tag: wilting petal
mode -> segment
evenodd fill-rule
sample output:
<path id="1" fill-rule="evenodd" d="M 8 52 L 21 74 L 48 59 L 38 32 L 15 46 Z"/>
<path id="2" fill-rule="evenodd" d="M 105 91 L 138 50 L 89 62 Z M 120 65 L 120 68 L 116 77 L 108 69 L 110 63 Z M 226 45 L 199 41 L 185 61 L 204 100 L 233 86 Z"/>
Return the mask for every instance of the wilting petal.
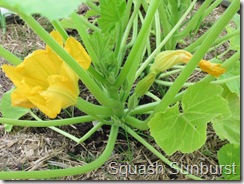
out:
<path id="1" fill-rule="evenodd" d="M 81 44 L 72 37 L 69 37 L 66 42 L 65 44 L 65 48 L 68 53 L 81 65 L 83 69 L 87 70 L 89 67 L 91 63 L 91 59 L 89 55 L 88 55 L 86 51 Z"/>
<path id="2" fill-rule="evenodd" d="M 226 69 L 222 67 L 221 68 L 221 64 L 217 64 L 213 63 L 210 62 L 205 60 L 201 60 L 199 63 L 199 66 L 201 69 L 202 70 L 213 76 L 217 77 L 224 73 L 225 73 Z"/>

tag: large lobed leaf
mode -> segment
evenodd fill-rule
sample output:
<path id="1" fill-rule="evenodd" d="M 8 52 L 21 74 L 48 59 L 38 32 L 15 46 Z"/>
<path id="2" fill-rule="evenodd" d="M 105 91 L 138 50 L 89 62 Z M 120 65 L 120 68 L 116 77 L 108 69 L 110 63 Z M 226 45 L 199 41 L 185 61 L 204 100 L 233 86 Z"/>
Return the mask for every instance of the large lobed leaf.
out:
<path id="1" fill-rule="evenodd" d="M 157 143 L 169 156 L 178 150 L 184 153 L 188 153 L 198 149 L 205 143 L 206 139 L 206 133 L 207 123 L 217 116 L 228 117 L 230 116 L 230 112 L 227 101 L 221 97 L 222 89 L 221 87 L 213 84 L 199 83 L 190 87 L 185 94 L 182 99 L 182 111 L 181 113 L 177 104 L 163 112 L 159 113 L 148 123 L 150 130 L 151 134 L 154 138 Z"/>
<path id="2" fill-rule="evenodd" d="M 225 144 L 218 152 L 218 161 L 220 166 L 223 166 L 221 172 L 222 170 L 222 175 L 223 175 L 225 180 L 240 180 L 240 145 L 230 144 Z"/>
<path id="3" fill-rule="evenodd" d="M 234 64 L 227 68 L 227 71 L 218 78 L 218 80 L 222 80 L 237 76 L 240 76 L 240 62 L 238 59 Z M 240 78 L 235 80 L 229 81 L 227 81 L 226 84 L 229 89 L 232 93 L 236 93 L 239 97 L 240 95 Z"/>
<path id="4" fill-rule="evenodd" d="M 72 12 L 76 10 L 79 5 L 83 2 L 85 2 L 85 0 L 57 0 L 59 1 L 51 0 L 0 0 L 0 7 L 1 5 L 7 8 L 15 11 L 17 10 L 25 13 L 30 15 L 33 14 L 40 14 L 50 19 L 51 20 L 62 18 L 69 16 Z"/>
<path id="5" fill-rule="evenodd" d="M 223 96 L 228 102 L 229 107 L 231 111 L 231 116 L 227 118 L 220 118 L 222 117 L 217 118 L 212 121 L 214 129 L 218 136 L 222 139 L 226 139 L 231 143 L 236 144 L 240 144 L 240 99 L 235 93 L 231 93 L 231 92 L 226 86 L 223 95 Z"/>

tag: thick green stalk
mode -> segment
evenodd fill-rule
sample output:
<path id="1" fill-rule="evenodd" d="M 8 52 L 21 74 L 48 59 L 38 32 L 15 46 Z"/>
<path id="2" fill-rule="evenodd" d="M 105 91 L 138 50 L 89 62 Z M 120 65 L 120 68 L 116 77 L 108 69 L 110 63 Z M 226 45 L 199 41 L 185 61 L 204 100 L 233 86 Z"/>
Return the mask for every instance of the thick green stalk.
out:
<path id="1" fill-rule="evenodd" d="M 138 33 L 138 14 L 137 14 L 134 20 L 133 25 L 133 31 L 131 41 L 126 45 L 126 49 L 129 48 L 131 48 L 133 45 L 137 37 Z"/>
<path id="2" fill-rule="evenodd" d="M 133 1 L 134 0 L 128 0 L 126 4 L 126 10 L 124 15 L 124 19 L 122 21 L 124 27 L 123 28 L 124 31 L 125 27 L 127 27 L 128 20 L 129 20 L 132 9 L 131 9 Z M 135 2 L 136 4 L 138 0 L 136 1 Z M 142 0 L 139 0 L 140 1 Z"/>
<path id="3" fill-rule="evenodd" d="M 18 65 L 19 64 L 23 61 L 16 56 L 10 52 L 0 45 L 0 56 L 7 60 L 8 62 L 14 65 Z"/>
<path id="4" fill-rule="evenodd" d="M 196 67 L 201 59 L 202 59 L 209 48 L 212 44 L 212 40 L 213 42 L 219 35 L 224 28 L 232 18 L 238 10 L 240 4 L 238 0 L 234 0 L 229 7 L 221 17 L 208 31 L 209 33 L 202 43 L 202 44 L 193 56 L 189 63 L 186 66 L 174 83 L 167 92 L 164 96 L 162 100 L 149 117 L 146 121 L 146 123 L 150 121 L 152 117 L 154 117 L 156 113 L 160 112 L 164 112 L 169 105 L 170 105 L 172 100 L 176 95 Z"/>
<path id="5" fill-rule="evenodd" d="M 104 85 L 108 85 L 108 81 L 106 81 L 106 80 L 101 74 L 97 72 L 93 66 L 90 66 L 88 70 L 89 72 L 92 76 L 93 77 L 95 77 L 93 78 L 99 82 L 99 83 Z"/>
<path id="6" fill-rule="evenodd" d="M 100 11 L 100 8 L 93 3 L 92 0 L 86 0 L 86 4 L 93 10 L 98 13 L 100 13 L 101 9 Z"/>
<path id="7" fill-rule="evenodd" d="M 93 121 L 96 119 L 89 115 L 88 116 L 84 116 L 72 118 L 63 119 L 55 120 L 38 121 L 24 120 L 18 120 L 7 118 L 0 118 L 0 123 L 4 124 L 8 124 L 17 126 L 28 127 L 41 127 L 56 126 L 60 126 L 67 125 L 76 124 Z M 105 118 L 107 116 L 101 116 Z"/>
<path id="8" fill-rule="evenodd" d="M 231 38 L 235 36 L 240 35 L 240 30 L 236 30 L 218 39 L 214 42 L 213 41 L 212 48 L 211 48 L 207 51 L 210 52 L 212 50 L 216 49 L 217 46 L 218 48 L 218 46 L 223 44 L 225 42 Z M 206 35 L 204 35 L 206 34 L 202 35 L 202 37 L 201 37 L 192 44 L 194 46 L 191 46 L 191 45 L 184 49 L 187 51 L 192 53 L 196 51 L 199 47 L 198 43 L 199 45 L 202 41 L 204 37 L 205 38 Z"/>
<path id="9" fill-rule="evenodd" d="M 111 108 L 109 108 L 102 106 L 97 105 L 90 103 L 83 99 L 79 97 L 77 102 L 76 107 L 80 110 L 90 115 L 104 115 L 108 116 L 112 114 L 112 112 Z"/>
<path id="10" fill-rule="evenodd" d="M 144 121 L 141 121 L 131 116 L 127 116 L 125 120 L 126 124 L 127 124 L 131 126 L 140 130 L 147 130 L 148 128 L 148 126 L 144 123 L 142 122 Z"/>
<path id="11" fill-rule="evenodd" d="M 31 16 L 26 15 L 22 12 L 18 12 L 22 17 L 28 24 L 40 37 L 43 40 L 62 58 L 79 77 L 82 81 L 96 98 L 98 102 L 105 106 L 112 107 L 114 106 L 114 101 L 106 96 L 104 93 L 98 86 L 90 77 L 87 72 L 83 70 L 78 62 L 77 62 L 52 38 L 36 20 Z"/>
<path id="12" fill-rule="evenodd" d="M 158 7 L 160 1 L 156 0 L 152 0 L 149 7 L 148 12 L 147 12 L 144 24 L 143 24 L 139 34 L 135 43 L 127 59 L 125 64 L 122 69 L 120 74 L 115 83 L 115 86 L 119 89 L 126 79 L 127 77 L 128 81 L 128 88 L 130 89 L 134 81 L 134 77 L 136 70 L 139 65 L 141 57 L 141 55 L 143 52 L 146 41 L 147 36 L 148 37 L 151 26 L 154 16 L 155 13 Z"/>
<path id="13" fill-rule="evenodd" d="M 202 5 L 194 16 L 190 21 L 184 30 L 176 35 L 174 35 L 178 38 L 176 39 L 180 39 L 188 35 L 191 30 L 196 27 L 197 24 L 202 17 L 204 12 L 209 5 L 213 0 L 206 0 Z"/>
<path id="14" fill-rule="evenodd" d="M 162 28 L 163 26 L 163 32 L 164 38 L 170 33 L 172 28 L 168 18 L 167 13 L 165 9 L 165 2 L 163 1 L 162 0 L 159 6 L 159 12 Z M 165 47 L 167 49 L 171 48 L 171 41 L 170 39 L 166 42 Z"/>
<path id="15" fill-rule="evenodd" d="M 224 0 L 216 0 L 207 8 L 209 9 L 205 10 L 203 18 L 204 18 L 210 14 L 213 10 L 215 8 Z"/>
<path id="16" fill-rule="evenodd" d="M 125 127 L 121 127 L 137 140 L 142 144 L 150 151 L 159 158 L 170 167 L 173 169 L 174 169 L 185 175 L 189 178 L 195 180 L 202 180 L 201 178 L 190 174 L 186 171 L 185 171 L 181 168 L 180 168 L 172 163 L 172 162 L 165 157 L 151 145 L 140 136 L 134 131 L 129 127 L 125 125 L 123 126 Z"/>
<path id="17" fill-rule="evenodd" d="M 4 180 L 13 179 L 40 179 L 60 177 L 82 174 L 83 174 L 96 169 L 103 165 L 108 159 L 112 153 L 116 140 L 118 132 L 118 127 L 112 126 L 108 142 L 104 151 L 97 159 L 92 162 L 82 166 L 75 167 L 64 169 L 47 170 L 39 171 L 22 171 L 4 172 L 0 172 L 0 179 Z"/>
<path id="18" fill-rule="evenodd" d="M 138 14 L 139 8 L 141 4 L 141 3 L 136 1 L 135 4 L 134 10 L 129 20 L 130 21 L 125 24 L 127 25 L 125 30 L 123 34 L 123 39 L 122 37 L 121 43 L 119 47 L 118 51 L 119 57 L 118 55 L 119 66 L 121 66 L 123 56 L 124 56 L 126 46 L 126 42 L 127 42 L 130 31 L 133 23 Z"/>
<path id="19" fill-rule="evenodd" d="M 92 30 L 96 32 L 101 32 L 101 29 L 88 21 L 86 17 L 82 15 L 79 15 L 80 21 L 80 22 L 86 26 L 86 27 L 91 29 Z"/>
<path id="20" fill-rule="evenodd" d="M 66 41 L 68 38 L 69 37 L 67 33 L 63 27 L 64 26 L 61 26 L 60 22 L 58 20 L 54 20 L 50 22 L 52 23 L 52 24 L 57 31 L 61 34 L 62 38 Z"/>
<path id="21" fill-rule="evenodd" d="M 156 11 L 155 18 L 155 25 L 156 39 L 156 47 L 158 47 L 161 41 L 161 33 L 160 20 L 159 11 Z"/>
<path id="22" fill-rule="evenodd" d="M 161 49 L 171 38 L 175 32 L 175 31 L 179 29 L 180 26 L 185 19 L 186 17 L 193 7 L 196 1 L 197 0 L 194 0 L 191 4 L 187 10 L 176 25 L 174 27 L 163 40 L 159 45 L 147 59 L 143 63 L 137 71 L 136 74 L 134 81 L 135 80 L 139 77 L 141 73 L 148 65 L 154 58 Z"/>
<path id="23" fill-rule="evenodd" d="M 179 14 L 178 5 L 178 1 L 170 0 L 169 3 L 170 5 L 171 3 L 171 12 L 170 21 L 172 25 L 173 23 L 172 27 L 174 27 L 174 25 L 176 25 L 179 20 Z M 175 49 L 177 42 L 177 38 L 173 36 L 169 41 L 170 43 L 170 47 L 168 48 L 166 47 L 167 50 L 171 50 Z"/>
<path id="24" fill-rule="evenodd" d="M 75 13 L 72 13 L 70 17 L 71 17 L 72 21 L 73 21 L 76 28 L 86 48 L 88 52 L 91 57 L 93 62 L 98 62 L 98 59 L 96 54 L 90 42 L 89 36 L 87 32 L 87 30 L 83 24 L 83 23 L 80 18 L 80 17 L 77 13 L 73 12 Z"/>

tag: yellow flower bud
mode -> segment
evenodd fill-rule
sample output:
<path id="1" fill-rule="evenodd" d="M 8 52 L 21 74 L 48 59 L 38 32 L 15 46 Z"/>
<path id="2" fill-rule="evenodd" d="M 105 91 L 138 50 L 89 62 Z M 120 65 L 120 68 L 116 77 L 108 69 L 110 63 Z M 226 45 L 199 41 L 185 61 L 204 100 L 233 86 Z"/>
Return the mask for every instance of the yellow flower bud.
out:
<path id="1" fill-rule="evenodd" d="M 190 60 L 192 58 L 192 54 L 186 51 L 182 50 L 175 50 L 171 51 L 165 51 L 160 53 L 156 56 L 155 60 L 150 69 L 151 72 L 155 72 L 156 74 L 160 72 L 162 72 L 172 67 L 177 64 L 183 63 L 187 64 Z M 205 60 L 201 60 L 198 65 L 204 72 L 206 72 L 211 75 L 217 77 L 224 73 L 226 70 L 225 68 L 221 67 L 221 64 L 215 64 Z"/>
<path id="2" fill-rule="evenodd" d="M 151 72 L 153 72 L 157 73 L 162 72 L 172 67 L 177 64 L 182 63 L 187 63 L 192 57 L 192 56 L 189 52 L 182 50 L 172 50 L 168 51 L 165 51 L 160 53 L 156 56 L 155 60 L 150 69 Z"/>
<path id="3" fill-rule="evenodd" d="M 155 79 L 156 75 L 157 74 L 152 72 L 150 73 L 138 83 L 135 89 L 135 93 L 137 97 L 141 97 L 142 96 L 146 93 L 147 93 L 147 92 L 153 83 Z"/>

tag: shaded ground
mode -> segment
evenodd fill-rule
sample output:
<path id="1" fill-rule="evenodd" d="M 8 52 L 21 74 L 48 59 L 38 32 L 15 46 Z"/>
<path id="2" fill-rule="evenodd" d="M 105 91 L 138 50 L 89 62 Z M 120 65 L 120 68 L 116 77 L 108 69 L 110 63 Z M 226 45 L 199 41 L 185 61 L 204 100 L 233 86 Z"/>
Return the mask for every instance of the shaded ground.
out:
<path id="1" fill-rule="evenodd" d="M 97 132 L 84 143 L 79 145 L 57 133 L 47 128 L 27 128 L 15 127 L 11 133 L 5 133 L 3 125 L 0 125 L 0 171 L 21 170 L 36 170 L 66 168 L 76 166 L 80 166 L 90 162 L 99 156 L 103 151 L 107 141 L 109 132 L 109 128 L 104 126 L 102 130 Z M 131 137 L 126 137 L 125 133 L 121 131 L 114 151 L 110 158 L 105 165 L 94 171 L 81 175 L 65 177 L 55 179 L 74 180 L 167 180 L 186 180 L 186 176 L 179 174 L 170 174 L 171 169 L 145 148 Z M 9 24 L 7 27 L 7 35 L 1 33 L 0 44 L 21 58 L 23 58 L 29 53 L 39 48 L 44 48 L 44 44 L 26 25 L 18 24 Z M 207 133 L 208 138 L 205 145 L 201 149 L 190 154 L 183 154 L 178 152 L 168 157 L 172 162 L 176 162 L 185 165 L 198 165 L 202 163 L 206 165 L 217 165 L 216 153 L 225 142 L 220 140 L 209 125 Z M 154 164 L 162 165 L 164 169 L 168 174 L 147 175 L 139 174 L 126 176 L 122 174 L 111 174 L 109 168 L 110 162 L 118 162 L 122 164 L 136 165 L 141 164 L 145 165 Z M 61 127 L 65 130 L 79 138 L 83 135 L 93 126 L 91 122 L 78 125 Z M 12 87 L 12 83 L 5 76 L 0 69 L 0 97 Z M 213 24 L 224 9 L 220 7 L 205 21 Z M 147 131 L 142 132 L 146 140 L 160 150 L 149 135 Z M 94 101 L 94 99 L 85 88 L 82 93 L 84 98 L 90 101 Z M 39 20 L 49 32 L 53 27 L 46 23 L 45 19 L 41 18 Z M 205 179 L 214 179 L 220 176 L 207 174 L 203 176 L 198 175 Z M 82 114 L 75 109 L 71 108 L 67 110 L 77 116 Z M 216 51 L 222 53 L 228 45 L 225 44 Z M 198 33 L 199 35 L 205 32 L 208 27 L 203 26 Z M 69 117 L 67 111 L 63 111 L 59 117 Z M 193 81 L 199 78 L 202 74 L 199 73 L 191 78 Z M 7 63 L 4 59 L 0 57 L 0 65 Z M 176 76 L 171 76 L 170 81 L 173 81 Z M 179 44 L 179 48 L 185 46 Z M 214 57 L 213 54 L 207 57 Z"/>

